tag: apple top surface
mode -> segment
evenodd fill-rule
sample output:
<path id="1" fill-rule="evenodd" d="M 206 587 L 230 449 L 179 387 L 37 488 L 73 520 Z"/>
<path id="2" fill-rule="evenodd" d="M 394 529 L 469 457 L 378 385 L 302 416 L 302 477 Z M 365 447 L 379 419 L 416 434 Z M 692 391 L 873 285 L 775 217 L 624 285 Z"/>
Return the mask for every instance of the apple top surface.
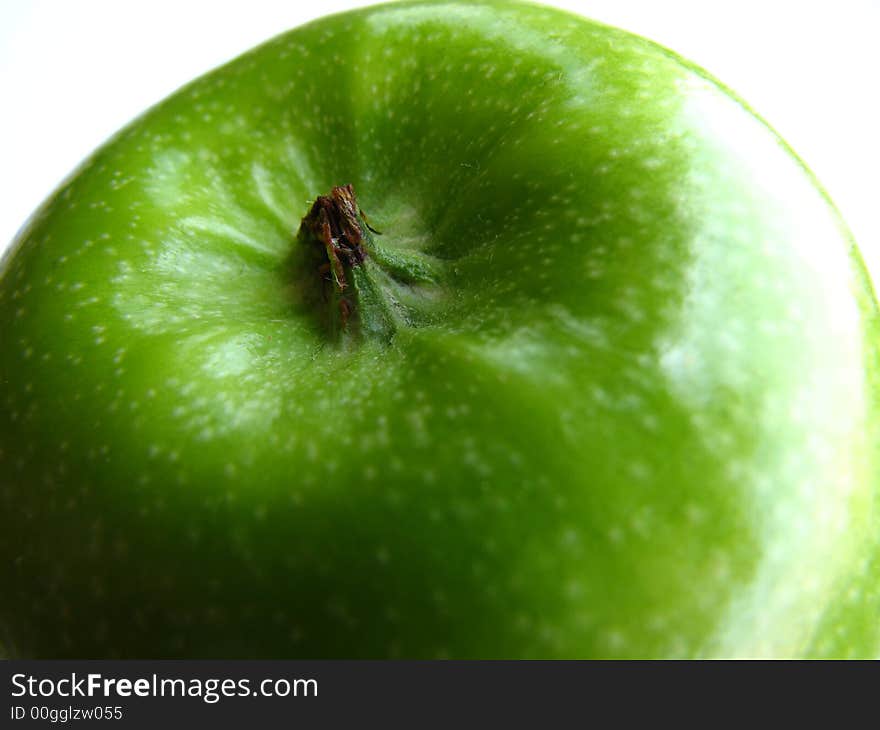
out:
<path id="1" fill-rule="evenodd" d="M 878 313 L 853 243 L 826 196 L 785 144 L 725 88 L 669 51 L 635 36 L 537 5 L 490 3 L 399 3 L 330 17 L 284 34 L 184 88 L 118 133 L 45 203 L 5 260 L 0 287 L 1 556 L 0 580 L 10 588 L 0 612 L 10 645 L 35 654 L 329 656 L 639 656 L 865 654 L 877 649 L 874 531 L 869 520 L 878 485 Z M 335 234 L 309 254 L 297 232 L 318 197 L 349 183 L 356 192 L 363 260 Z M 133 604 L 143 636 L 123 630 Z"/>

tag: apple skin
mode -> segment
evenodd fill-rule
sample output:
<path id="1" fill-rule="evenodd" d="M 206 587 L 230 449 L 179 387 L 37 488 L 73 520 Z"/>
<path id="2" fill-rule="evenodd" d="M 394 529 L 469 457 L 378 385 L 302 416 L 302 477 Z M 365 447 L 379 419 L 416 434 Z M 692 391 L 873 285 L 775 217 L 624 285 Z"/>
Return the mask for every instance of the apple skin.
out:
<path id="1" fill-rule="evenodd" d="M 704 72 L 651 42 L 556 10 L 522 3 L 454 3 L 381 6 L 326 18 L 283 35 L 185 87 L 135 121 L 94 154 L 34 215 L 3 262 L 0 281 L 0 629 L 8 655 L 24 657 L 543 657 L 878 656 L 879 623 L 880 326 L 871 288 L 850 235 L 810 173 L 762 120 Z M 421 280 L 400 282 L 375 253 L 362 269 L 398 307 L 388 334 L 330 335 L 322 302 L 304 295 L 317 273 L 304 264 L 296 230 L 317 195 L 351 182 L 383 251 L 431 271 Z"/>

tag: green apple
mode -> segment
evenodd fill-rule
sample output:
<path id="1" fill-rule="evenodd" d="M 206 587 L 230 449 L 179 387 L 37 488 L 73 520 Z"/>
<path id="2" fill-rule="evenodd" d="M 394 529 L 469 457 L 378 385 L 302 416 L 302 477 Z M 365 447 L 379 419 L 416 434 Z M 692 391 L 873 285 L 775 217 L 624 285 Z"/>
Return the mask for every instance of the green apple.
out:
<path id="1" fill-rule="evenodd" d="M 92 156 L 34 215 L 3 262 L 0 295 L 0 626 L 9 655 L 28 657 L 562 657 L 877 656 L 880 645 L 880 446 L 880 321 L 871 289 L 850 235 L 815 179 L 779 138 L 738 99 L 699 69 L 649 41 L 550 8 L 509 2 L 418 2 L 376 7 L 326 18 L 283 35 L 189 85 L 140 117 Z"/>

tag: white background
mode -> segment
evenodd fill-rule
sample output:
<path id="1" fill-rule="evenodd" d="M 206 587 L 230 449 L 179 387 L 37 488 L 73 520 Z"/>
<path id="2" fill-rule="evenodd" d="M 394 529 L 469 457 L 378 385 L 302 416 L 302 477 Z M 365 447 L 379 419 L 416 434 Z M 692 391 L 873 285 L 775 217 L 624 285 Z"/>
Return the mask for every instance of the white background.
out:
<path id="1" fill-rule="evenodd" d="M 272 0 L 222 1 L 0 0 L 0 252 L 39 202 L 96 146 L 137 114 L 189 80 L 278 33 L 321 15 L 369 3 L 340 0 L 305 2 Z M 552 0 L 554 4 L 652 38 L 700 64 L 737 91 L 782 134 L 819 177 L 853 229 L 876 280 L 880 283 L 880 186 L 878 182 L 880 117 L 880 4 L 877 0 L 700 2 L 696 0 Z"/>

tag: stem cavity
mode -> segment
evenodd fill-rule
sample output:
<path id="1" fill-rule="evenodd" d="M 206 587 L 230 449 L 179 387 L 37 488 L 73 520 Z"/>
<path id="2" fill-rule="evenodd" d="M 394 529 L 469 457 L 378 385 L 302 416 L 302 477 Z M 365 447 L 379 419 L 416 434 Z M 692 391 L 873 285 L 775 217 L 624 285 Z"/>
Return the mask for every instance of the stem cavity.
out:
<path id="1" fill-rule="evenodd" d="M 312 270 L 305 273 L 319 282 L 321 307 L 332 337 L 341 338 L 364 337 L 389 342 L 401 326 L 419 324 L 429 315 L 438 297 L 441 266 L 439 262 L 421 251 L 399 245 L 379 246 L 372 234 L 381 235 L 369 224 L 359 206 L 352 185 L 336 186 L 328 194 L 319 196 L 301 222 L 297 237 L 307 248 L 306 265 Z"/>

